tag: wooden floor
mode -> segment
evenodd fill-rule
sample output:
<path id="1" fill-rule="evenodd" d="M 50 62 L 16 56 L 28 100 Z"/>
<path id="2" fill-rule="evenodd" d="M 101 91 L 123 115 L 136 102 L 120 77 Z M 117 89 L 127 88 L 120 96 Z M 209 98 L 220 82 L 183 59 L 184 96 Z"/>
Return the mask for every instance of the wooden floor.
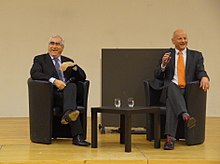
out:
<path id="1" fill-rule="evenodd" d="M 107 163 L 114 164 L 118 163 L 137 164 L 182 164 L 180 163 L 189 164 L 203 164 L 207 163 L 214 164 L 220 164 L 220 117 L 214 118 L 207 117 L 206 122 L 206 139 L 204 144 L 193 146 L 186 146 L 183 141 L 176 141 L 175 150 L 171 151 L 164 151 L 162 148 L 158 149 L 153 149 L 153 142 L 146 141 L 145 135 L 141 134 L 132 134 L 132 153 L 124 153 L 124 145 L 119 144 L 119 133 L 113 133 L 99 134 L 98 141 L 98 148 L 82 147 L 76 146 L 71 144 L 71 140 L 65 139 L 54 140 L 52 144 L 47 145 L 32 143 L 29 138 L 29 125 L 28 118 L 0 118 L 0 164 L 7 164 L 11 163 L 18 164 L 24 164 L 28 163 L 33 164 L 59 164 L 63 163 L 68 164 L 90 164 L 97 163 L 95 164 Z M 90 123 L 88 126 L 88 141 L 91 141 L 90 134 Z M 165 141 L 162 141 L 162 146 Z M 90 120 L 88 120 L 89 124 Z"/>

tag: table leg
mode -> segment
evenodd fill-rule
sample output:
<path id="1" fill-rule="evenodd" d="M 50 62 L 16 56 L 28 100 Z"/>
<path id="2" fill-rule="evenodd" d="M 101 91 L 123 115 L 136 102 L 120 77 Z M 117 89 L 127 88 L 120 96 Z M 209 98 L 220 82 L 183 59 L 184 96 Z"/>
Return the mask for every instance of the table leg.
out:
<path id="1" fill-rule="evenodd" d="M 155 136 L 154 147 L 156 148 L 160 148 L 160 130 L 161 132 L 160 127 L 160 113 L 158 112 L 156 112 L 152 115 L 154 115 L 154 138 Z"/>
<path id="2" fill-rule="evenodd" d="M 131 114 L 130 113 L 126 113 L 125 116 L 125 134 L 124 132 L 125 136 L 125 152 L 131 152 Z"/>
<path id="3" fill-rule="evenodd" d="M 91 130 L 92 128 L 91 133 L 91 141 L 92 139 L 91 147 L 93 148 L 97 148 L 97 112 L 93 110 L 91 112 Z"/>
<path id="4" fill-rule="evenodd" d="M 122 114 L 120 116 L 120 144 L 125 144 L 125 116 L 126 115 Z"/>

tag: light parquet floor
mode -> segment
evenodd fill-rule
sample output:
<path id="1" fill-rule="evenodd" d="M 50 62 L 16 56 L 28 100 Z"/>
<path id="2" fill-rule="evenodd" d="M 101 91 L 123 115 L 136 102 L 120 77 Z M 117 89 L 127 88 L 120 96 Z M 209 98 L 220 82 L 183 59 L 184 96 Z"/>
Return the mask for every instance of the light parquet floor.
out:
<path id="1" fill-rule="evenodd" d="M 59 163 L 72 164 L 78 163 L 82 164 L 105 163 L 117 164 L 115 163 L 138 164 L 174 164 L 178 163 L 191 164 L 191 163 L 200 164 L 206 163 L 215 164 L 220 164 L 220 117 L 208 117 L 206 120 L 206 139 L 204 144 L 192 146 L 186 146 L 182 140 L 175 143 L 175 150 L 171 151 L 164 151 L 162 148 L 164 141 L 162 140 L 160 149 L 153 149 L 153 142 L 146 141 L 146 138 L 144 134 L 132 134 L 132 153 L 124 153 L 124 145 L 119 144 L 119 133 L 114 133 L 98 134 L 98 148 L 82 147 L 72 145 L 70 139 L 62 139 L 54 140 L 52 144 L 48 145 L 32 143 L 29 138 L 29 122 L 28 118 L 0 118 L 0 164 L 7 164 L 11 163 L 18 164 L 24 164 L 28 163 L 33 164 L 61 164 Z M 88 118 L 89 125 L 88 126 L 88 141 L 91 141 L 90 134 L 91 134 L 90 127 L 90 119 Z"/>

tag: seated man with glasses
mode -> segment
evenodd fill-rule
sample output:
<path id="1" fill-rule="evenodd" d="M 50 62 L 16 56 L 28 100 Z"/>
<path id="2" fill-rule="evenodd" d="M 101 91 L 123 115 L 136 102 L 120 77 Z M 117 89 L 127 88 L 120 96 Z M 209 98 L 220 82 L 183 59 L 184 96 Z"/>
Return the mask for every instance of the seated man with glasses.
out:
<path id="1" fill-rule="evenodd" d="M 64 40 L 58 35 L 50 37 L 48 48 L 48 53 L 36 56 L 35 55 L 34 62 L 30 72 L 32 80 L 43 80 L 48 81 L 54 85 L 54 90 L 55 104 L 63 104 L 63 111 L 64 115 L 62 116 L 61 123 L 64 124 L 69 124 L 71 128 L 71 133 L 73 137 L 73 144 L 81 146 L 87 146 L 91 144 L 82 139 L 83 131 L 81 123 L 78 116 L 80 112 L 77 109 L 76 99 L 77 91 L 77 85 L 73 82 L 80 81 L 85 81 L 86 75 L 82 68 L 81 68 L 71 59 L 62 55 L 64 47 Z"/>

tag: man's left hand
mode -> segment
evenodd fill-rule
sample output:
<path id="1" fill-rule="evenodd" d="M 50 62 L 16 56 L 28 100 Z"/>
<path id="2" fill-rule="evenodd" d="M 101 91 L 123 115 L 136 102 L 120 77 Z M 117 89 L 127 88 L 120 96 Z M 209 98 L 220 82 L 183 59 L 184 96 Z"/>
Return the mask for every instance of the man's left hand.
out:
<path id="1" fill-rule="evenodd" d="M 200 88 L 201 88 L 206 92 L 209 88 L 210 86 L 208 77 L 202 77 L 202 78 L 200 82 Z"/>
<path id="2" fill-rule="evenodd" d="M 68 67 L 72 67 L 76 64 L 73 62 L 72 62 L 68 61 L 70 62 L 63 62 L 60 67 L 61 71 L 64 72 Z"/>

